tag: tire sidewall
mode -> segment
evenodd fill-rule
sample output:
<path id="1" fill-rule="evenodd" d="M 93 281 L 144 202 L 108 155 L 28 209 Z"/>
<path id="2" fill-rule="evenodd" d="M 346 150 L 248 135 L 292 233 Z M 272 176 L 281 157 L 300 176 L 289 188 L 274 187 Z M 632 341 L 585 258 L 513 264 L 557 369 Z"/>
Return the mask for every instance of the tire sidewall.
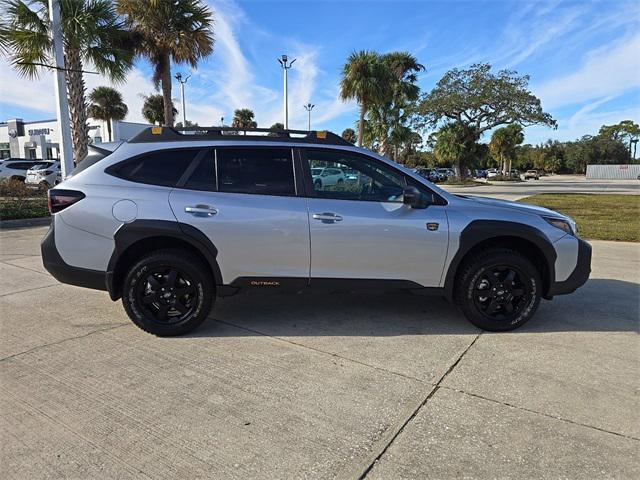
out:
<path id="1" fill-rule="evenodd" d="M 135 264 L 130 270 L 125 280 L 122 299 L 125 309 L 134 323 L 147 332 L 162 336 L 180 335 L 191 331 L 204 321 L 211 309 L 214 295 L 211 280 L 198 268 L 190 262 L 173 255 L 159 255 L 144 258 Z M 193 282 L 197 295 L 197 306 L 186 318 L 175 324 L 164 325 L 146 313 L 137 301 L 136 291 L 140 282 L 144 281 L 149 271 L 159 267 L 173 267 L 187 274 Z"/>
<path id="2" fill-rule="evenodd" d="M 467 275 L 463 278 L 460 287 L 464 290 L 459 302 L 464 314 L 472 323 L 480 328 L 491 331 L 503 331 L 512 330 L 519 327 L 528 321 L 535 313 L 540 303 L 542 282 L 538 270 L 525 258 L 517 254 L 503 254 L 498 253 L 480 259 L 472 264 Z M 508 321 L 491 319 L 485 316 L 477 307 L 474 300 L 474 287 L 481 276 L 488 270 L 498 266 L 511 266 L 515 268 L 521 273 L 523 281 L 531 296 L 525 307 L 520 311 L 516 317 Z"/>

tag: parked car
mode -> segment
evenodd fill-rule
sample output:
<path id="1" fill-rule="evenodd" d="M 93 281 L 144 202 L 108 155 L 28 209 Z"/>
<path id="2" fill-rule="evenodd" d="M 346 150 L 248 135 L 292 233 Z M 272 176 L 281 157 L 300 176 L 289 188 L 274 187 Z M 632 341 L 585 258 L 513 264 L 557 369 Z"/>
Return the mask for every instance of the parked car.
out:
<path id="1" fill-rule="evenodd" d="M 487 173 L 486 178 L 494 178 L 500 175 L 500 172 L 495 168 L 491 168 L 487 170 Z"/>
<path id="2" fill-rule="evenodd" d="M 176 335 L 191 331 L 207 318 L 217 298 L 249 291 L 284 292 L 350 290 L 401 290 L 444 297 L 455 303 L 472 323 L 482 329 L 499 331 L 515 329 L 532 318 L 542 299 L 570 293 L 586 282 L 590 273 L 591 247 L 577 235 L 575 222 L 565 215 L 540 207 L 495 199 L 459 196 L 444 191 L 417 174 L 370 151 L 354 146 L 331 132 L 291 132 L 305 137 L 274 138 L 272 146 L 261 135 L 226 135 L 212 127 L 190 136 L 168 127 L 153 127 L 138 134 L 112 152 L 106 150 L 80 163 L 64 182 L 48 191 L 53 221 L 41 244 L 44 267 L 60 282 L 108 291 L 112 300 L 121 299 L 125 310 L 136 326 L 156 335 Z M 357 171 L 368 179 L 360 188 L 326 189 L 317 186 L 314 177 L 322 178 L 326 163 Z"/>
<path id="3" fill-rule="evenodd" d="M 316 167 L 311 169 L 312 179 L 317 188 L 333 186 L 338 186 L 344 183 L 346 179 L 344 172 L 338 168 L 325 167 L 325 168 Z"/>
<path id="4" fill-rule="evenodd" d="M 475 178 L 481 179 L 483 178 L 487 178 L 487 172 L 486 170 L 478 169 L 479 170 L 475 170 L 474 174 Z"/>
<path id="5" fill-rule="evenodd" d="M 30 168 L 37 164 L 42 163 L 43 159 L 20 159 L 10 158 L 12 159 L 7 159 L 0 163 L 0 180 L 12 180 L 25 181 L 27 172 Z"/>
<path id="6" fill-rule="evenodd" d="M 420 167 L 416 169 L 416 173 L 417 173 L 431 182 L 436 183 L 442 181 L 447 178 L 438 173 L 435 169 Z"/>
<path id="7" fill-rule="evenodd" d="M 45 161 L 35 165 L 28 170 L 26 174 L 25 184 L 38 187 L 49 188 L 58 183 L 58 174 L 61 174 L 60 161 Z"/>
<path id="8" fill-rule="evenodd" d="M 537 170 L 527 170 L 524 174 L 523 176 L 525 180 L 530 179 L 540 180 L 539 179 L 539 175 Z"/>

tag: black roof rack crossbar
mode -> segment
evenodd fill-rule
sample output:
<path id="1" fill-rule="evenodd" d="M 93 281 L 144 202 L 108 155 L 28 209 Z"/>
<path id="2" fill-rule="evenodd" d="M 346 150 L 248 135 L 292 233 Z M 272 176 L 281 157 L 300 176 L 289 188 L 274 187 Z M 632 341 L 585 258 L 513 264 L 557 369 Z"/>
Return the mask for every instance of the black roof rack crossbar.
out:
<path id="1" fill-rule="evenodd" d="M 210 127 L 188 127 L 182 128 L 153 126 L 142 131 L 130 139 L 128 143 L 141 143 L 182 141 L 227 140 L 237 142 L 244 141 L 291 142 L 332 145 L 353 146 L 352 144 L 341 137 L 329 131 L 283 130 L 273 130 L 265 128 Z"/>

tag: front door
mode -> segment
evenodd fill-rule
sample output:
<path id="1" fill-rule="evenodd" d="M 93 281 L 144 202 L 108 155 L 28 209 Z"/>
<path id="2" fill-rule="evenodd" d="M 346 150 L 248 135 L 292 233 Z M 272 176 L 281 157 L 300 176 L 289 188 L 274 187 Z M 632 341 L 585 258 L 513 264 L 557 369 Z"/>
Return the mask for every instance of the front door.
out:
<path id="1" fill-rule="evenodd" d="M 424 209 L 414 209 L 403 204 L 402 192 L 408 181 L 402 172 L 372 157 L 347 151 L 319 149 L 305 149 L 302 155 L 307 187 L 311 192 L 309 203 L 311 242 L 311 286 L 315 279 L 329 278 L 348 279 L 404 280 L 426 287 L 439 287 L 447 252 L 448 236 L 448 224 L 444 205 L 433 204 Z M 340 185 L 324 186 L 313 181 L 311 171 L 319 168 L 337 168 L 343 172 L 345 180 Z"/>
<path id="2" fill-rule="evenodd" d="M 175 188 L 170 195 L 171 207 L 178 221 L 194 226 L 207 235 L 218 251 L 217 258 L 224 283 L 242 286 L 256 286 L 275 287 L 294 279 L 300 280 L 295 284 L 304 287 L 308 280 L 310 256 L 308 217 L 305 198 L 297 195 L 292 152 L 291 148 L 228 148 L 224 147 L 207 154 L 180 188 Z M 278 279 L 286 277 L 284 281 Z"/>

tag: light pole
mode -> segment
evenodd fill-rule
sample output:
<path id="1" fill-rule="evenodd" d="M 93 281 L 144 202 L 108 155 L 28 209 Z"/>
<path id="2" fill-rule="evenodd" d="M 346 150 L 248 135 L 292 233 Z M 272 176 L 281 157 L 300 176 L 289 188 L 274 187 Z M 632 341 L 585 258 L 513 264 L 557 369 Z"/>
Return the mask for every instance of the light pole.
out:
<path id="1" fill-rule="evenodd" d="M 284 72 L 284 128 L 288 130 L 288 71 L 292 66 L 296 59 L 291 60 L 293 61 L 288 62 L 288 56 L 284 53 L 278 60 Z"/>
<path id="2" fill-rule="evenodd" d="M 639 139 L 633 139 L 631 140 L 630 141 L 630 154 L 631 152 L 631 144 L 633 144 L 633 152 L 632 159 L 635 160 L 636 156 L 636 151 L 638 140 Z"/>
<path id="3" fill-rule="evenodd" d="M 186 119 L 186 114 L 185 95 L 185 91 L 184 87 L 191 75 L 186 76 L 183 80 L 182 74 L 179 71 L 174 77 L 180 82 L 181 86 L 182 109 L 183 124 L 183 128 L 187 128 Z"/>
<path id="4" fill-rule="evenodd" d="M 309 102 L 308 104 L 304 105 L 305 110 L 307 110 L 308 114 L 308 131 L 311 131 L 311 112 L 315 105 Z"/>
<path id="5" fill-rule="evenodd" d="M 52 35 L 54 55 L 56 108 L 58 127 L 60 133 L 60 137 L 58 149 L 60 154 L 62 180 L 74 169 L 70 125 L 68 100 L 66 92 L 66 75 L 64 57 L 62 34 L 60 22 L 60 9 L 59 0 L 49 0 L 49 8 L 50 24 Z"/>

